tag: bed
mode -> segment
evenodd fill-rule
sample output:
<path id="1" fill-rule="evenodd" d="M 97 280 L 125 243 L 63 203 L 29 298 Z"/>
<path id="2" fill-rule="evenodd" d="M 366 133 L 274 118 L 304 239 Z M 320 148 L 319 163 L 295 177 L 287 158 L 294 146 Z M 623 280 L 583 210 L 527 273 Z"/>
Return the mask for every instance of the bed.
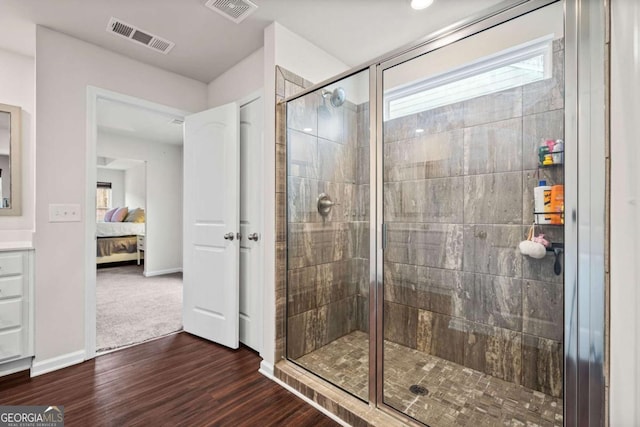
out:
<path id="1" fill-rule="evenodd" d="M 109 263 L 138 260 L 137 241 L 137 235 L 145 235 L 145 223 L 119 222 L 98 222 L 96 230 L 97 242 L 97 264 L 105 264 Z"/>

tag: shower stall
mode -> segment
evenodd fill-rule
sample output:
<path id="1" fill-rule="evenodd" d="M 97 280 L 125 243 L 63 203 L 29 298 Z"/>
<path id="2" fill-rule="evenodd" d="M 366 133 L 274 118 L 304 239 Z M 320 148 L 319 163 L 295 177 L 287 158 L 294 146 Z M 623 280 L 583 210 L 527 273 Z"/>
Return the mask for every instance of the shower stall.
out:
<path id="1" fill-rule="evenodd" d="M 566 396 L 565 364 L 571 358 L 572 334 L 565 311 L 567 295 L 574 291 L 567 279 L 575 276 L 570 245 L 565 255 L 565 216 L 576 197 L 574 142 L 565 124 L 575 108 L 565 102 L 566 63 L 564 2 L 545 1 L 509 12 L 508 19 L 491 17 L 456 33 L 445 41 L 404 53 L 286 99 L 285 231 L 286 241 L 285 358 L 363 401 L 427 425 L 563 425 L 575 396 Z M 520 249 L 524 239 L 542 250 L 536 256 Z M 567 223 L 567 243 L 575 241 Z"/>

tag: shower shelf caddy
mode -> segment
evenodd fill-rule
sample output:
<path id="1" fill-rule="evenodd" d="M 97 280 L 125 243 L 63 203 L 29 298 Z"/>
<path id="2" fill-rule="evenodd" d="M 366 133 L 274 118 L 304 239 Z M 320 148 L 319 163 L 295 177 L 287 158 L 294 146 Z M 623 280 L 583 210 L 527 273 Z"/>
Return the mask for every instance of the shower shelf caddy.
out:
<path id="1" fill-rule="evenodd" d="M 554 163 L 547 165 L 542 164 L 538 163 L 538 168 L 551 168 L 560 166 L 564 166 L 564 161 L 561 163 Z M 548 154 L 555 155 L 560 154 L 564 160 L 564 151 L 555 151 Z"/>
<path id="2" fill-rule="evenodd" d="M 560 212 L 540 212 L 533 210 L 535 224 L 540 227 L 544 227 L 548 226 L 555 227 L 564 227 L 564 211 Z M 553 268 L 555 274 L 558 275 L 562 274 L 562 267 L 560 261 L 560 255 L 564 253 L 564 243 L 551 243 L 545 250 L 549 253 L 553 253 L 555 257 Z M 561 215 L 561 224 L 553 224 L 549 223 L 545 224 L 539 224 L 537 221 L 538 215 L 550 216 Z M 560 167 L 564 167 L 564 161 L 562 163 L 554 163 L 547 165 L 538 163 L 538 169 L 544 169 Z M 564 159 L 564 151 L 556 151 L 549 154 L 561 154 Z"/>
<path id="3" fill-rule="evenodd" d="M 560 224 L 553 224 L 549 223 L 545 224 L 541 224 L 537 222 L 536 223 L 537 226 L 545 226 L 560 227 L 564 226 L 564 212 L 542 212 L 534 211 L 533 213 L 535 218 L 537 218 L 536 215 L 543 215 L 547 216 L 552 215 L 561 215 L 561 219 L 562 223 Z"/>
<path id="4" fill-rule="evenodd" d="M 540 224 L 536 221 L 536 225 L 541 226 L 564 227 L 564 212 L 539 212 L 534 210 L 533 214 L 534 216 L 534 220 L 538 219 L 538 215 L 543 215 L 547 216 L 552 215 L 561 215 L 561 224 L 549 224 L 551 223 L 544 224 Z M 538 169 L 543 169 L 560 167 L 564 167 L 564 150 L 560 151 L 555 151 L 548 154 L 554 155 L 559 154 L 562 156 L 563 162 L 561 163 L 554 163 L 547 165 L 542 164 L 538 161 Z"/>

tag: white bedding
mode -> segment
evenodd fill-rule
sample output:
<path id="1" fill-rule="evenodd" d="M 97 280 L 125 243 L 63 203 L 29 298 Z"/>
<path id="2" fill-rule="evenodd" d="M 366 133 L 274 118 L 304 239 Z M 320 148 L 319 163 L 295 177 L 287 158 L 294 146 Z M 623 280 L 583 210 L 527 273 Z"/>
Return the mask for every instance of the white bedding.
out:
<path id="1" fill-rule="evenodd" d="M 136 235 L 145 233 L 145 223 L 119 222 L 97 222 L 97 237 L 108 237 L 125 236 Z"/>

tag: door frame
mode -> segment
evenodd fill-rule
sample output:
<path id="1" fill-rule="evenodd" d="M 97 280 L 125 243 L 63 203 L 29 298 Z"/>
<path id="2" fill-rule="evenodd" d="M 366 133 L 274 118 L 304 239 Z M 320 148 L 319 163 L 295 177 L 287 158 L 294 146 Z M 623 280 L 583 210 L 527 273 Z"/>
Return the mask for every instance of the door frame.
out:
<path id="1" fill-rule="evenodd" d="M 97 151 L 97 101 L 102 99 L 124 103 L 140 108 L 172 115 L 183 119 L 189 112 L 139 98 L 89 85 L 88 84 L 86 96 L 87 117 L 86 136 L 85 203 L 85 318 L 84 326 L 85 330 L 85 360 L 93 359 L 96 355 L 96 318 L 97 314 L 96 303 L 96 274 L 97 274 L 95 249 L 96 245 L 96 233 L 95 212 L 96 204 L 95 183 L 97 179 L 97 167 L 96 163 Z"/>
<path id="2" fill-rule="evenodd" d="M 258 204 L 258 222 L 257 226 L 260 239 L 255 250 L 258 257 L 258 267 L 256 273 L 256 277 L 262 277 L 265 257 L 265 241 L 264 237 L 265 233 L 264 226 L 265 219 L 264 215 L 265 197 L 265 185 L 264 180 L 260 180 L 255 184 L 259 187 L 257 192 L 261 195 Z M 262 116 L 264 116 L 265 103 L 264 90 L 265 89 L 261 88 L 241 98 L 237 102 L 239 107 L 239 111 L 245 106 L 257 100 L 262 100 L 263 107 Z M 262 122 L 260 150 L 254 154 L 260 157 L 255 164 L 259 165 L 260 170 L 256 171 L 256 176 L 263 177 L 265 166 L 265 138 L 264 140 L 265 128 L 264 117 L 262 117 Z M 258 313 L 256 313 L 256 320 L 263 321 L 264 309 L 264 286 L 258 286 Z M 261 330 L 258 349 L 253 349 L 262 354 L 264 347 L 264 334 Z"/>

